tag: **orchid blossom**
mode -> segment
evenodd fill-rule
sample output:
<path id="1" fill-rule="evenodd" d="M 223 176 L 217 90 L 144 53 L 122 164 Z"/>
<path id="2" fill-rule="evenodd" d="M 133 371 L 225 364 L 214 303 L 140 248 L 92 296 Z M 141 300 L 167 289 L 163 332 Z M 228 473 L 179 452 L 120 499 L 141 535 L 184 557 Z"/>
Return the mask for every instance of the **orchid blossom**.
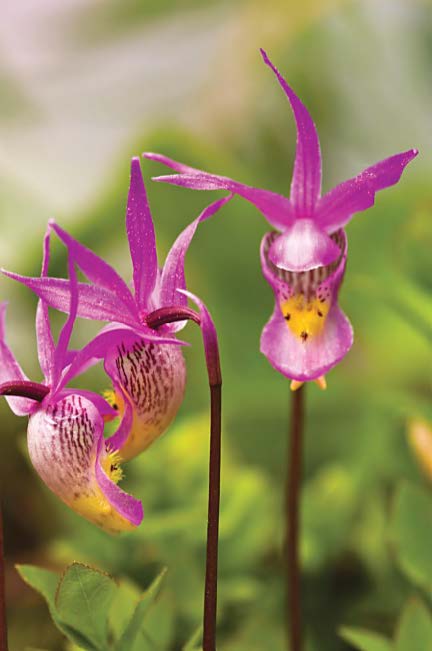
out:
<path id="1" fill-rule="evenodd" d="M 180 173 L 175 175 L 157 177 L 153 180 L 199 190 L 224 189 L 241 196 L 257 207 L 272 226 L 278 230 L 265 234 L 261 247 L 261 263 L 263 272 L 275 295 L 275 309 L 261 335 L 261 350 L 273 367 L 292 380 L 291 388 L 296 389 L 305 381 L 314 380 L 325 389 L 325 374 L 346 355 L 353 343 L 353 332 L 350 322 L 338 305 L 338 293 L 345 271 L 347 255 L 347 240 L 344 228 L 355 213 L 365 210 L 373 205 L 376 192 L 397 183 L 405 167 L 419 152 L 414 149 L 392 156 L 370 167 L 321 196 L 321 156 L 318 135 L 314 124 L 306 108 L 289 86 L 262 49 L 263 60 L 273 71 L 291 106 L 297 127 L 297 147 L 289 198 L 270 191 L 251 187 L 225 177 L 207 173 L 158 154 L 146 153 L 147 158 L 160 162 Z"/>
<path id="2" fill-rule="evenodd" d="M 0 393 L 4 395 L 14 413 L 20 416 L 29 416 L 28 431 L 28 450 L 33 466 L 51 491 L 76 512 L 108 532 L 116 533 L 133 529 L 142 522 L 143 512 L 141 503 L 120 489 L 117 484 L 122 477 L 118 450 L 128 433 L 132 418 L 131 409 L 126 410 L 117 432 L 109 439 L 103 438 L 104 418 L 115 415 L 115 411 L 98 395 L 88 391 L 65 388 L 66 384 L 92 361 L 87 356 L 67 351 L 77 311 L 78 300 L 78 287 L 74 262 L 69 256 L 69 293 L 70 299 L 69 316 L 61 331 L 56 346 L 52 337 L 47 304 L 42 298 L 38 302 L 36 322 L 38 357 L 44 377 L 43 385 L 28 380 L 5 340 L 5 325 L 6 303 L 0 304 Z M 44 240 L 44 250 L 41 280 L 46 278 L 49 261 L 49 229 Z"/>
<path id="3" fill-rule="evenodd" d="M 185 362 L 180 347 L 183 343 L 174 334 L 185 325 L 186 321 L 164 324 L 157 331 L 148 325 L 147 317 L 160 308 L 184 308 L 187 304 L 186 286 L 184 270 L 185 256 L 199 223 L 210 217 L 230 199 L 232 195 L 212 203 L 180 234 L 169 252 L 162 270 L 158 266 L 154 228 L 141 171 L 139 158 L 133 158 L 131 165 L 131 176 L 126 215 L 126 227 L 133 269 L 134 293 L 111 266 L 53 222 L 49 224 L 63 242 L 90 283 L 79 283 L 77 313 L 78 317 L 110 322 L 79 354 L 73 364 L 80 364 L 91 358 L 103 358 L 105 369 L 113 384 L 113 390 L 108 398 L 122 416 L 127 406 L 132 409 L 133 419 L 129 434 L 118 449 L 122 460 L 131 459 L 144 450 L 165 431 L 175 416 L 183 398 L 186 376 Z M 52 307 L 68 313 L 70 307 L 70 291 L 68 282 L 59 278 L 29 278 L 8 272 L 3 273 L 25 284 Z M 210 317 L 203 306 L 199 304 L 203 325 L 209 322 Z"/>

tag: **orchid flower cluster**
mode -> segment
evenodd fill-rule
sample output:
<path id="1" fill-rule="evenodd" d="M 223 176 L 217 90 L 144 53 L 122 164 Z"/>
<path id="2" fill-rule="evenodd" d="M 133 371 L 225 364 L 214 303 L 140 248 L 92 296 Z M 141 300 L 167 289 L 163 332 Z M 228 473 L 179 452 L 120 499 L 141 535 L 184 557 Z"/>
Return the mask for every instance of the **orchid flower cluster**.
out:
<path id="1" fill-rule="evenodd" d="M 53 221 L 49 222 L 44 240 L 42 271 L 39 278 L 29 278 L 5 271 L 6 275 L 26 285 L 38 295 L 36 325 L 38 356 L 44 379 L 42 383 L 29 382 L 6 342 L 5 333 L 6 303 L 0 306 L 0 383 L 10 407 L 15 414 L 29 416 L 28 433 L 28 450 L 34 467 L 48 487 L 64 502 L 82 516 L 110 533 L 132 530 L 141 523 L 144 514 L 141 502 L 124 492 L 117 484 L 122 477 L 121 462 L 130 460 L 146 449 L 168 428 L 182 402 L 186 377 L 185 363 L 181 348 L 184 343 L 175 336 L 185 326 L 186 320 L 165 324 L 156 330 L 148 324 L 148 317 L 163 308 L 185 308 L 189 296 L 197 303 L 198 311 L 194 319 L 202 326 L 206 354 L 216 333 L 207 308 L 198 298 L 186 291 L 184 267 L 186 253 L 199 223 L 210 217 L 229 200 L 229 196 L 213 203 L 181 233 L 173 245 L 162 268 L 158 266 L 154 229 L 138 157 L 131 162 L 131 177 L 126 216 L 126 227 L 133 268 L 133 292 L 111 266 L 77 241 Z M 100 359 L 114 387 L 104 398 L 90 391 L 67 388 L 70 382 Z M 55 232 L 68 249 L 69 279 L 48 277 L 51 232 Z M 76 317 L 108 322 L 81 351 L 70 350 L 69 345 Z M 69 315 L 55 344 L 52 335 L 48 310 L 49 305 Z M 104 438 L 104 422 L 119 417 L 119 426 L 112 436 Z M 90 282 L 77 282 L 77 266 Z"/>
<path id="2" fill-rule="evenodd" d="M 353 328 L 338 304 L 338 294 L 345 272 L 347 257 L 346 225 L 354 214 L 373 206 L 376 192 L 397 183 L 406 165 L 418 154 L 414 149 L 392 156 L 372 166 L 321 196 L 321 155 L 317 130 L 306 108 L 262 50 L 263 62 L 272 69 L 292 108 L 297 128 L 297 147 L 289 198 L 191 167 L 158 154 L 146 153 L 146 157 L 166 165 L 179 173 L 154 179 L 198 190 L 227 190 L 229 195 L 211 204 L 181 233 L 173 245 L 162 268 L 158 267 L 154 228 L 138 158 L 133 159 L 126 215 L 126 228 L 133 268 L 133 291 L 111 266 L 51 220 L 44 241 L 41 277 L 31 278 L 4 271 L 6 275 L 24 284 L 39 296 L 36 318 L 38 353 L 44 380 L 39 385 L 28 380 L 5 341 L 5 304 L 0 311 L 0 383 L 15 414 L 29 416 L 28 445 L 32 463 L 49 488 L 78 513 L 111 533 L 129 530 L 140 524 L 143 514 L 141 503 L 117 486 L 122 474 L 120 464 L 143 452 L 167 429 L 182 402 L 186 373 L 178 332 L 186 323 L 182 319 L 153 328 L 148 316 L 166 308 L 186 308 L 188 297 L 196 302 L 207 354 L 216 331 L 204 303 L 186 291 L 184 259 L 198 225 L 214 214 L 237 194 L 258 208 L 274 230 L 265 234 L 261 246 L 261 269 L 275 296 L 274 312 L 262 331 L 261 350 L 275 369 L 290 379 L 292 390 L 311 380 L 326 388 L 325 374 L 345 356 L 353 343 Z M 68 383 L 100 359 L 114 387 L 107 400 L 91 392 L 68 388 Z M 69 279 L 48 277 L 50 238 L 54 232 L 68 249 Z M 69 350 L 70 340 L 76 317 L 106 322 L 98 334 L 80 351 Z M 68 314 L 56 345 L 51 334 L 48 306 Z M 103 437 L 104 421 L 119 416 L 119 429 L 109 438 Z M 77 281 L 77 266 L 89 281 Z"/>

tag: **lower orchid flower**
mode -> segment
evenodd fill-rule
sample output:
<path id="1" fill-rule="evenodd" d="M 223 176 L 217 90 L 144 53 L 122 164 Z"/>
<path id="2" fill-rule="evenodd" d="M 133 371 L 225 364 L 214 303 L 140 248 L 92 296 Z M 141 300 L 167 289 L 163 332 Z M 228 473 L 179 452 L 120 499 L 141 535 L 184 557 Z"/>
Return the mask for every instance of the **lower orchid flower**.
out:
<path id="1" fill-rule="evenodd" d="M 34 467 L 49 489 L 78 514 L 110 533 L 132 530 L 142 522 L 143 514 L 141 502 L 126 493 L 117 485 L 122 476 L 119 449 L 131 426 L 131 411 L 128 407 L 117 431 L 110 439 L 103 438 L 104 418 L 116 413 L 105 400 L 93 392 L 66 388 L 66 384 L 91 361 L 87 356 L 69 352 L 68 348 L 78 304 L 78 289 L 74 264 L 70 256 L 69 261 L 70 291 L 69 316 L 59 335 L 57 346 L 53 340 L 46 301 L 39 300 L 36 319 L 36 327 L 39 362 L 45 379 L 41 385 L 28 380 L 7 344 L 5 337 L 5 323 L 6 303 L 0 304 L 0 390 L 16 415 L 29 417 L 27 434 L 29 455 Z M 42 279 L 46 277 L 49 260 L 49 231 L 44 240 Z"/>
<path id="2" fill-rule="evenodd" d="M 147 158 L 160 162 L 180 173 L 176 175 L 156 177 L 155 180 L 199 190 L 224 189 L 241 196 L 256 206 L 277 231 L 265 235 L 261 247 L 261 263 L 265 277 L 274 291 L 276 302 L 273 314 L 263 331 L 261 339 L 261 350 L 275 369 L 293 380 L 291 388 L 296 389 L 305 381 L 315 380 L 323 389 L 325 385 L 324 374 L 339 362 L 352 347 L 353 333 L 350 323 L 338 305 L 338 291 L 344 275 L 347 255 L 347 241 L 344 227 L 356 213 L 373 206 L 376 192 L 398 183 L 405 166 L 419 153 L 414 149 L 392 156 L 370 167 L 321 196 L 321 156 L 318 136 L 314 123 L 306 108 L 262 50 L 263 60 L 275 74 L 292 108 L 297 128 L 297 149 L 289 198 L 270 191 L 251 187 L 226 177 L 207 173 L 158 154 L 146 153 Z"/>
<path id="3" fill-rule="evenodd" d="M 184 269 L 185 256 L 199 223 L 210 217 L 230 199 L 232 195 L 212 203 L 180 234 L 169 252 L 162 270 L 158 266 L 154 228 L 138 157 L 131 162 L 131 176 L 126 215 L 126 228 L 133 268 L 134 293 L 111 266 L 53 222 L 49 224 L 63 242 L 90 283 L 79 283 L 77 316 L 111 323 L 82 350 L 76 362 L 93 357 L 103 358 L 105 369 L 112 381 L 113 389 L 106 396 L 122 417 L 128 404 L 132 409 L 133 419 L 129 434 L 119 447 L 119 453 L 123 460 L 131 459 L 144 450 L 165 431 L 177 413 L 183 398 L 186 376 L 185 361 L 180 347 L 183 343 L 174 334 L 185 325 L 185 321 L 162 325 L 157 331 L 149 326 L 148 319 L 152 312 L 162 308 L 185 308 L 188 296 L 178 291 L 186 288 Z M 68 313 L 70 290 L 67 281 L 59 278 L 27 278 L 8 272 L 3 273 L 25 284 L 52 307 Z"/>

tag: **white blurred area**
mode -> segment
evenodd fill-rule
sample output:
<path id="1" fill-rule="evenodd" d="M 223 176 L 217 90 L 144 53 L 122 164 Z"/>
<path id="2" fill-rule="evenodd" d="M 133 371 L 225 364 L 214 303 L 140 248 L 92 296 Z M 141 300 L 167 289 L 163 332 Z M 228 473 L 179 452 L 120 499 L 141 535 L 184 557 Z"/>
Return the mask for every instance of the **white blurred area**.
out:
<path id="1" fill-rule="evenodd" d="M 80 13 L 101 3 L 87 0 L 7 0 L 2 3 L 0 27 L 0 83 L 6 81 L 23 105 L 16 115 L 3 115 L 0 106 L 0 179 L 2 190 L 0 222 L 2 229 L 0 244 L 1 266 L 14 267 L 26 240 L 32 239 L 52 215 L 64 221 L 100 195 L 119 156 L 133 146 L 133 136 L 155 117 L 181 117 L 196 90 L 208 75 L 212 60 L 221 40 L 223 28 L 217 8 L 179 13 L 152 21 L 115 38 L 82 44 L 76 33 Z M 25 229 L 30 210 L 33 229 Z M 142 153 L 131 150 L 128 155 Z"/>

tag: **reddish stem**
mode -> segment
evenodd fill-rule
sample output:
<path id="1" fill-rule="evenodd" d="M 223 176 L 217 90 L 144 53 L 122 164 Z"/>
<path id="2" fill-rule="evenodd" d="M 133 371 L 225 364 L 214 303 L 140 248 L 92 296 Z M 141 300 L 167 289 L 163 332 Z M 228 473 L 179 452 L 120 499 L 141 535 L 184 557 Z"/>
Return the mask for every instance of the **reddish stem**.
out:
<path id="1" fill-rule="evenodd" d="M 210 390 L 211 412 L 210 448 L 209 465 L 209 488 L 205 587 L 204 604 L 203 631 L 203 651 L 216 651 L 217 597 L 218 563 L 218 546 L 220 499 L 221 436 L 221 386 L 222 382 L 218 344 L 216 333 L 213 328 L 209 328 L 203 336 L 205 354 Z M 187 320 L 192 320 L 201 327 L 202 321 L 199 314 L 190 308 L 182 307 L 167 307 L 156 310 L 146 317 L 147 325 L 152 328 L 157 328 L 169 323 Z"/>
<path id="2" fill-rule="evenodd" d="M 304 421 L 304 386 L 292 392 L 292 402 L 287 482 L 286 487 L 286 564 L 287 596 L 287 619 L 289 647 L 290 651 L 301 651 L 302 645 L 301 618 L 301 599 L 299 553 L 299 523 L 300 501 L 302 469 L 302 444 Z"/>
<path id="3" fill-rule="evenodd" d="M 0 651 L 8 651 L 7 631 L 6 608 L 5 578 L 4 546 L 3 545 L 3 526 L 1 508 L 0 504 Z"/>
<path id="4" fill-rule="evenodd" d="M 27 381 L 11 381 L 0 384 L 0 395 L 22 397 L 30 399 L 41 403 L 51 389 L 44 385 L 38 383 Z"/>

